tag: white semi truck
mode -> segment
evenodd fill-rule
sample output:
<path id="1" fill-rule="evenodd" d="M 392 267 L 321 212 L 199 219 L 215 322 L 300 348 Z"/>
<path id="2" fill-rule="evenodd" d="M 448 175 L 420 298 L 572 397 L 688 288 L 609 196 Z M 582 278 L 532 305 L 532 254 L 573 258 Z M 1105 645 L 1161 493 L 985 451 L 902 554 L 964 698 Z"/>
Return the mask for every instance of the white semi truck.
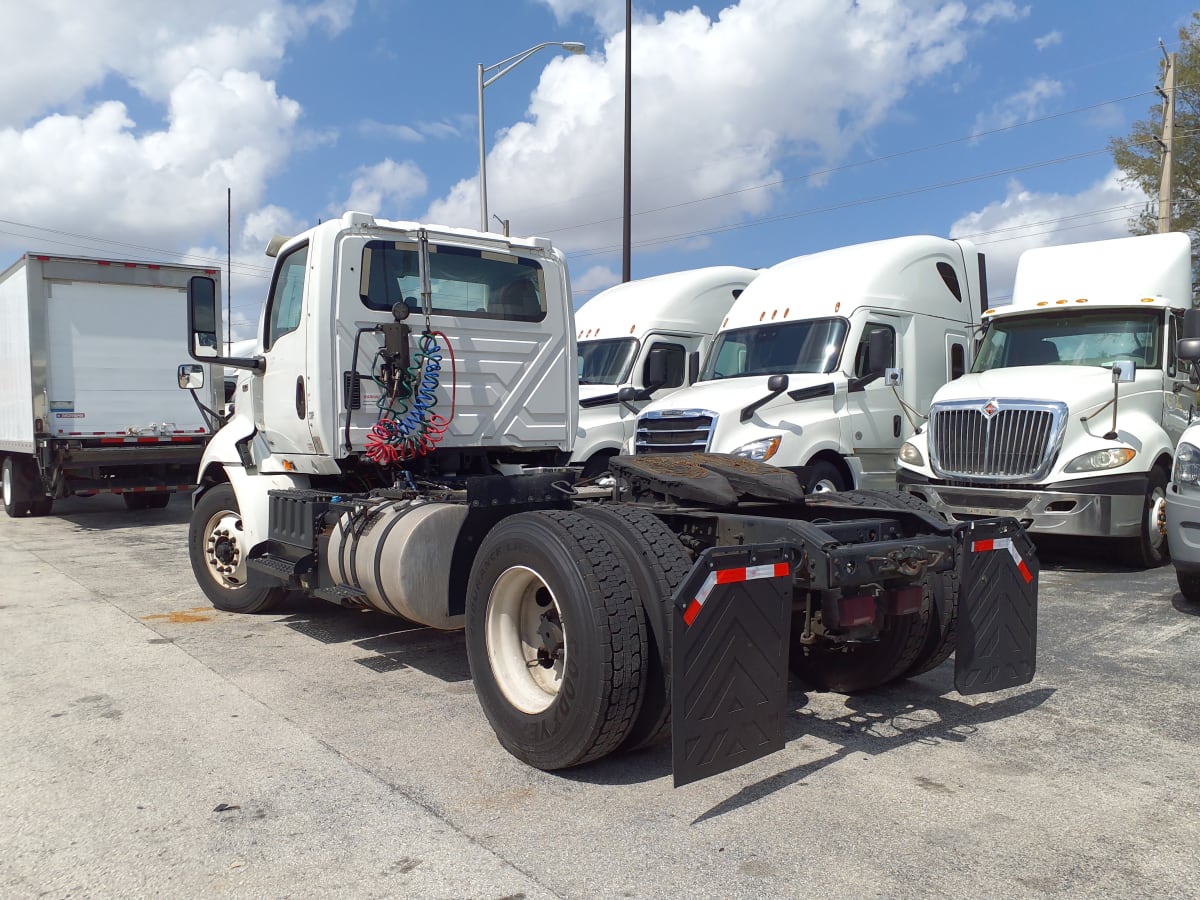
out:
<path id="1" fill-rule="evenodd" d="M 1192 304 L 1191 249 L 1187 234 L 1169 233 L 1033 249 L 1019 257 L 1012 303 L 984 313 L 985 332 L 971 373 L 941 389 L 933 399 L 928 427 L 908 440 L 899 453 L 900 485 L 956 522 L 982 516 L 1013 515 L 1033 532 L 1084 538 L 1113 538 L 1120 542 L 1128 563 L 1148 567 L 1164 563 L 1170 554 L 1163 524 L 1163 502 L 1176 444 L 1189 421 L 1195 392 L 1175 354 L 1183 317 Z"/>
<path id="2" fill-rule="evenodd" d="M 971 693 L 1026 683 L 1033 675 L 1038 561 L 1017 522 L 999 518 L 952 527 L 902 492 L 854 492 L 810 498 L 790 471 L 722 454 L 614 457 L 612 488 L 585 487 L 569 463 L 578 415 L 575 330 L 566 262 L 549 241 L 393 221 L 351 212 L 272 245 L 277 260 L 258 348 L 251 358 L 221 358 L 212 329 L 216 284 L 203 276 L 192 280 L 189 349 L 197 361 L 246 369 L 233 416 L 210 443 L 200 469 L 189 536 L 190 559 L 199 585 L 218 609 L 249 613 L 266 611 L 295 589 L 352 608 L 371 608 L 436 629 L 463 629 L 477 696 L 501 743 L 519 759 L 547 771 L 573 766 L 671 734 L 676 785 L 723 771 L 782 748 L 789 668 L 809 684 L 841 690 L 864 689 L 928 670 L 956 650 L 955 684 Z"/>
<path id="3" fill-rule="evenodd" d="M 216 422 L 189 397 L 180 393 L 172 371 L 184 357 L 177 338 L 187 321 L 186 289 L 190 279 L 201 274 L 219 281 L 219 271 L 210 268 L 45 254 L 30 252 L 0 273 L 0 464 L 5 512 L 12 517 L 49 514 L 56 498 L 118 492 L 130 509 L 164 508 L 173 492 L 192 490 L 196 468 Z M 219 404 L 219 379 L 210 379 L 205 405 L 210 411 Z M 219 334 L 220 309 L 213 328 Z"/>
<path id="4" fill-rule="evenodd" d="M 596 295 L 575 313 L 581 412 L 571 463 L 581 466 L 584 478 L 605 472 L 610 457 L 620 453 L 632 437 L 638 414 L 647 401 L 664 396 L 695 380 L 699 360 L 703 357 L 734 301 L 758 274 L 757 270 L 731 266 L 715 266 L 645 278 L 617 285 Z M 618 397 L 622 389 L 627 389 L 626 400 Z"/>
<path id="5" fill-rule="evenodd" d="M 644 408 L 631 449 L 636 454 L 704 451 L 723 452 L 788 468 L 804 467 L 803 478 L 809 491 L 837 491 L 852 488 L 895 489 L 895 455 L 905 437 L 913 432 L 938 387 L 967 371 L 973 346 L 972 335 L 987 296 L 984 259 L 969 242 L 926 236 L 910 236 L 829 250 L 792 259 L 767 269 L 740 295 L 721 326 L 698 382 Z"/>

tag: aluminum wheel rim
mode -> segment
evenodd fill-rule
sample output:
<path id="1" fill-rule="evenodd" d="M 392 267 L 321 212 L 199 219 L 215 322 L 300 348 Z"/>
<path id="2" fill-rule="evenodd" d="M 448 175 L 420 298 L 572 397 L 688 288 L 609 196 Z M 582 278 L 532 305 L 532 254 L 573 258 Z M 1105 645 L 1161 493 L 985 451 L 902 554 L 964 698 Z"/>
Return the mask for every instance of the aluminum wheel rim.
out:
<path id="1" fill-rule="evenodd" d="M 204 533 L 205 544 L 204 551 L 206 565 L 215 580 L 226 589 L 235 590 L 243 588 L 246 582 L 246 559 L 240 543 L 244 528 L 239 513 L 229 510 L 220 510 L 212 515 L 205 526 Z"/>
<path id="2" fill-rule="evenodd" d="M 814 484 L 811 493 L 815 494 L 832 493 L 837 492 L 837 487 L 831 479 L 821 479 Z"/>
<path id="3" fill-rule="evenodd" d="M 1165 490 L 1155 487 L 1150 496 L 1150 504 L 1148 512 L 1147 532 L 1151 548 L 1157 552 L 1163 547 L 1166 537 L 1160 523 L 1165 520 Z"/>
<path id="4" fill-rule="evenodd" d="M 4 465 L 1 477 L 2 479 L 2 488 L 3 502 L 6 508 L 12 507 L 13 503 L 12 473 L 10 465 Z"/>
<path id="5" fill-rule="evenodd" d="M 491 589 L 484 621 L 489 664 L 498 686 L 510 704 L 522 712 L 531 715 L 543 712 L 554 702 L 561 686 L 568 645 L 565 627 L 561 625 L 561 609 L 552 591 L 537 573 L 525 566 L 514 566 L 502 573 Z M 545 648 L 539 632 L 547 615 L 555 616 L 562 630 L 561 651 L 549 667 L 539 658 L 537 650 Z"/>

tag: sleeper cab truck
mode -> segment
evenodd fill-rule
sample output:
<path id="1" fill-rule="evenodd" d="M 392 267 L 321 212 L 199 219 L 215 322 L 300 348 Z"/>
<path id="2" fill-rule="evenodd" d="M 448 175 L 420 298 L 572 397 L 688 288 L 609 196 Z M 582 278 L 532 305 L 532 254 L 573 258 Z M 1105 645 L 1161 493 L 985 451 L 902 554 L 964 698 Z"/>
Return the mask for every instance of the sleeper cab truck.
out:
<path id="1" fill-rule="evenodd" d="M 739 296 L 719 330 L 697 383 L 643 409 L 630 450 L 637 454 L 713 451 L 790 468 L 804 467 L 804 485 L 810 492 L 896 488 L 895 454 L 940 386 L 965 372 L 972 353 L 972 334 L 987 295 L 984 258 L 969 242 L 928 236 L 909 236 L 829 250 L 791 259 L 767 269 Z"/>
<path id="2" fill-rule="evenodd" d="M 463 630 L 477 697 L 501 744 L 521 761 L 546 770 L 569 767 L 670 737 L 675 784 L 707 777 L 782 748 L 789 670 L 816 687 L 858 691 L 928 671 L 954 653 L 958 690 L 973 693 L 1026 683 L 1034 673 L 1038 560 L 1016 521 L 1001 518 L 954 527 L 900 492 L 860 492 L 808 498 L 794 472 L 720 453 L 610 459 L 611 487 L 585 486 L 568 463 L 577 426 L 576 333 L 566 261 L 549 241 L 376 219 L 352 212 L 272 244 L 276 266 L 254 354 L 240 359 L 217 356 L 210 322 L 217 300 L 212 279 L 192 279 L 189 349 L 198 361 L 244 369 L 232 416 L 210 444 L 201 465 L 189 534 L 189 556 L 199 585 L 218 609 L 246 613 L 267 612 L 296 590 L 351 608 L 378 610 L 434 629 Z M 997 627 L 1018 638 L 999 642 Z"/>
<path id="3" fill-rule="evenodd" d="M 1191 245 L 1187 234 L 1166 233 L 1027 250 L 1018 259 L 1012 303 L 984 313 L 984 333 L 970 374 L 944 387 L 933 399 L 928 425 L 907 441 L 899 453 L 900 485 L 956 522 L 994 515 L 1014 515 L 1030 532 L 1084 539 L 1110 539 L 1126 563 L 1144 568 L 1163 564 L 1170 556 L 1162 509 L 1174 450 L 1192 415 L 1194 389 L 1189 385 L 1190 366 L 1180 364 L 1175 352 L 1185 312 L 1192 306 Z"/>
<path id="4" fill-rule="evenodd" d="M 757 270 L 730 266 L 715 266 L 645 278 L 620 284 L 600 292 L 575 312 L 580 400 L 579 425 L 571 462 L 581 467 L 582 477 L 590 479 L 607 471 L 608 458 L 622 452 L 632 436 L 638 414 L 648 401 L 660 398 L 696 380 L 699 361 L 707 352 L 718 329 L 735 300 L 757 275 Z"/>

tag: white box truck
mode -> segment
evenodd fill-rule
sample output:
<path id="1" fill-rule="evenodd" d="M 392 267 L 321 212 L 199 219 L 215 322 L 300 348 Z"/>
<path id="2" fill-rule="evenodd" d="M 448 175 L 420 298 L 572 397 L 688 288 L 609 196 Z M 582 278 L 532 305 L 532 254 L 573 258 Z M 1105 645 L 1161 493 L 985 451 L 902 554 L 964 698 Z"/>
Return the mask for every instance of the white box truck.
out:
<path id="1" fill-rule="evenodd" d="M 738 298 L 720 329 L 698 382 L 646 407 L 639 418 L 633 449 L 635 454 L 707 451 L 727 453 L 784 467 L 805 467 L 803 478 L 808 491 L 895 488 L 895 454 L 940 386 L 965 372 L 970 362 L 972 335 L 987 296 L 984 258 L 970 243 L 931 236 L 910 236 L 834 249 L 788 260 L 765 270 Z"/>
<path id="2" fill-rule="evenodd" d="M 659 398 L 695 380 L 699 362 L 735 300 L 757 275 L 757 270 L 731 266 L 714 266 L 645 278 L 617 285 L 596 295 L 576 312 L 580 407 L 579 425 L 571 462 L 582 467 L 583 478 L 606 472 L 609 458 L 621 452 L 633 434 L 637 416 L 647 401 Z M 626 388 L 626 400 L 618 395 Z"/>
<path id="3" fill-rule="evenodd" d="M 189 279 L 198 274 L 218 279 L 219 271 L 210 268 L 32 253 L 26 253 L 0 275 L 0 454 L 5 512 L 10 516 L 48 515 L 56 498 L 119 492 L 130 509 L 164 508 L 173 492 L 194 488 L 197 466 L 213 429 L 195 398 L 178 390 L 179 363 L 199 369 L 185 357 L 178 343 L 187 326 L 186 290 Z M 211 379 L 201 402 L 211 410 L 220 404 L 221 378 Z"/>
<path id="4" fill-rule="evenodd" d="M 1169 233 L 1032 249 L 1019 257 L 1012 304 L 984 313 L 984 333 L 972 373 L 942 388 L 933 399 L 929 425 L 900 448 L 900 485 L 958 522 L 998 514 L 1013 515 L 1032 532 L 1078 537 L 1119 539 L 1128 563 L 1155 566 L 1169 558 L 1162 506 L 1175 446 L 1190 419 L 1194 391 L 1175 354 L 1185 311 L 1192 307 L 1191 244 L 1187 234 Z"/>

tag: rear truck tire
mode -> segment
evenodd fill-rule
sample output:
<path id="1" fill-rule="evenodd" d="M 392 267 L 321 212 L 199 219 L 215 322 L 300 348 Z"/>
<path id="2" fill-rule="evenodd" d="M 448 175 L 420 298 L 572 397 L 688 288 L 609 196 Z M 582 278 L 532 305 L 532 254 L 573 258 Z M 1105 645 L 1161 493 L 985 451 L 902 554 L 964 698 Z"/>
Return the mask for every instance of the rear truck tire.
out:
<path id="1" fill-rule="evenodd" d="M 673 618 L 671 606 L 674 593 L 690 571 L 693 561 L 674 533 L 653 514 L 636 508 L 583 507 L 579 511 L 603 531 L 628 564 L 633 576 L 632 583 L 648 618 L 657 614 L 663 640 L 658 639 L 654 627 L 648 627 L 647 684 L 642 706 L 627 737 L 619 748 L 623 751 L 634 750 L 655 744 L 669 737 L 671 729 L 670 631 Z"/>
<path id="2" fill-rule="evenodd" d="M 1144 500 L 1139 535 L 1125 540 L 1124 558 L 1130 565 L 1146 569 L 1158 567 L 1168 562 L 1170 557 L 1166 534 L 1160 524 L 1169 474 L 1157 465 L 1149 474 L 1146 494 Z"/>
<path id="3" fill-rule="evenodd" d="M 1200 572 L 1192 571 L 1186 572 L 1176 569 L 1177 580 L 1180 591 L 1186 601 L 1193 604 L 1200 604 Z"/>
<path id="4" fill-rule="evenodd" d="M 245 542 L 238 503 L 231 485 L 224 483 L 215 486 L 202 496 L 195 506 L 189 529 L 189 555 L 193 571 L 199 585 L 214 607 L 223 611 L 241 613 L 259 613 L 268 611 L 282 600 L 286 593 L 283 587 L 250 587 L 247 583 L 246 557 L 250 549 Z"/>
<path id="5" fill-rule="evenodd" d="M 479 702 L 502 745 L 516 758 L 538 769 L 555 770 L 591 762 L 616 750 L 629 735 L 640 710 L 646 683 L 647 629 L 639 602 L 633 595 L 631 571 L 603 531 L 577 512 L 538 511 L 515 514 L 500 521 L 482 541 L 470 573 L 466 605 L 466 648 Z"/>
<path id="6" fill-rule="evenodd" d="M 836 644 L 821 639 L 806 647 L 800 639 L 804 624 L 803 614 L 793 616 L 789 662 L 790 669 L 802 682 L 816 689 L 848 693 L 867 691 L 891 682 L 905 675 L 926 645 L 929 631 L 928 614 L 914 613 L 909 615 L 889 617 L 881 629 L 877 640 L 870 642 Z"/>
<path id="7" fill-rule="evenodd" d="M 0 465 L 0 481 L 5 511 L 8 517 L 43 516 L 49 513 L 52 505 L 52 498 L 46 497 L 36 465 L 32 458 L 11 455 L 5 457 Z"/>
<path id="8" fill-rule="evenodd" d="M 872 689 L 898 679 L 924 673 L 945 661 L 955 650 L 958 595 L 958 572 L 952 570 L 942 573 L 925 573 L 922 590 L 930 602 L 928 611 L 888 618 L 876 642 L 836 644 L 825 640 L 806 646 L 800 640 L 804 625 L 803 614 L 794 615 L 789 659 L 791 670 L 798 678 L 819 689 L 853 693 Z M 867 510 L 905 509 L 927 513 L 941 520 L 946 519 L 926 502 L 906 492 L 879 490 L 842 491 L 838 499 Z"/>
<path id="9" fill-rule="evenodd" d="M 808 465 L 809 475 L 805 490 L 807 494 L 834 492 L 844 492 L 847 487 L 843 474 L 835 465 L 825 460 L 816 460 Z"/>

